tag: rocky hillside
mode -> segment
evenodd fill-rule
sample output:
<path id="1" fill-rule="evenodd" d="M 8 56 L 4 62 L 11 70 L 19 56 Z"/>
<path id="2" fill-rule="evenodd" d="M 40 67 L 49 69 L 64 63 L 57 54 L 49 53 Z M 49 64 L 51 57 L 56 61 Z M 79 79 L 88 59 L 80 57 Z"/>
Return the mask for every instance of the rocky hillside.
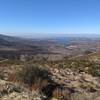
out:
<path id="1" fill-rule="evenodd" d="M 48 67 L 48 72 L 51 73 L 49 77 L 50 78 L 49 82 L 48 79 L 43 76 L 46 74 L 46 75 L 48 74 L 44 72 L 46 71 L 41 70 L 45 73 L 43 73 L 40 74 L 40 72 L 41 71 L 36 71 L 38 72 L 34 75 L 38 75 L 36 81 L 37 83 L 33 85 L 32 85 L 32 89 L 30 89 L 31 87 L 29 87 L 26 83 L 20 82 L 15 79 L 17 77 L 13 74 L 10 76 L 10 81 L 9 79 L 9 74 L 7 74 L 6 76 L 7 71 L 5 70 L 6 71 L 2 74 L 5 75 L 1 80 L 0 78 L 0 100 L 100 100 L 100 79 L 99 77 L 95 77 L 90 74 L 86 74 L 88 73 L 82 71 L 78 72 L 72 71 L 71 69 L 67 68 L 66 69 L 60 68 L 52 68 Z M 27 74 L 24 74 L 25 77 L 28 77 L 24 79 L 26 80 L 27 78 L 30 79 L 29 73 L 32 73 L 27 71 Z M 12 67 L 8 73 L 9 73 L 14 73 L 10 71 L 15 69 L 15 68 L 19 69 L 19 67 L 17 65 L 16 67 Z M 45 80 L 45 81 L 42 81 L 41 80 L 41 85 L 42 83 L 45 84 L 41 87 L 38 79 L 40 79 L 42 77 L 42 80 L 46 79 Z M 26 73 L 25 69 L 23 72 L 24 73 Z M 28 70 L 30 70 L 29 67 Z M 34 70 L 33 72 L 35 73 Z M 7 78 L 8 76 L 8 80 Z M 12 80 L 11 79 L 12 76 Z M 29 82 L 28 80 L 27 82 Z"/>
<path id="2" fill-rule="evenodd" d="M 66 68 L 67 69 L 58 69 L 54 68 L 56 69 L 51 69 L 51 71 L 53 74 L 52 79 L 57 83 L 61 84 L 62 87 L 58 88 L 59 92 L 62 92 L 60 93 L 62 94 L 58 93 L 58 95 L 64 95 L 63 96 L 63 97 L 67 98 L 63 100 L 99 100 L 100 98 L 100 79 L 98 77 L 94 77 L 91 75 L 84 72 L 79 72 L 81 73 L 74 72 L 70 69 Z"/>

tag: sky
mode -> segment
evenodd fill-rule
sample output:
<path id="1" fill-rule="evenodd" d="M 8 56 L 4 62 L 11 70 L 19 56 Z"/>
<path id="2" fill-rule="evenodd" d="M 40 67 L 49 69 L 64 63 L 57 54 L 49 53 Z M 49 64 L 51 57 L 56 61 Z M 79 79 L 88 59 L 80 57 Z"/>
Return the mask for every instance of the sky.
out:
<path id="1" fill-rule="evenodd" d="M 34 33 L 32 34 L 41 33 L 53 33 L 51 34 L 59 33 L 63 34 L 70 33 L 72 34 L 77 33 L 100 33 L 100 0 L 0 0 L 0 33 L 14 34 L 21 35 L 19 34 Z"/>

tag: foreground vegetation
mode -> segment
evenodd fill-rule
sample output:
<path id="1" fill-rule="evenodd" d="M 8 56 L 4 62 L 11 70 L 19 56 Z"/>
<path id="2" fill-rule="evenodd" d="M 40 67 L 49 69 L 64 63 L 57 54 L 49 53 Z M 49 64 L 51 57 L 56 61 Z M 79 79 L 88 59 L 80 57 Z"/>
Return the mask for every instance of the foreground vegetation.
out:
<path id="1" fill-rule="evenodd" d="M 30 91 L 34 91 L 34 90 L 39 92 L 44 100 L 52 100 L 52 98 L 56 98 L 56 100 L 74 100 L 70 98 L 72 97 L 74 98 L 73 93 L 77 99 L 77 94 L 80 99 L 82 95 L 84 98 L 86 95 L 81 93 L 83 93 L 83 91 L 88 94 L 91 93 L 98 95 L 99 91 L 99 83 L 98 83 L 100 75 L 100 56 L 97 54 L 93 54 L 95 55 L 85 55 L 83 56 L 70 59 L 68 58 L 64 58 L 63 60 L 55 61 L 50 61 L 46 59 L 41 59 L 37 61 L 33 59 L 32 59 L 28 61 L 12 60 L 14 59 L 3 61 L 5 62 L 0 62 L 0 79 L 10 81 L 10 82 L 19 84 L 24 87 L 28 89 Z M 96 77 L 96 81 L 95 79 Z M 76 98 L 75 100 L 77 100 Z"/>

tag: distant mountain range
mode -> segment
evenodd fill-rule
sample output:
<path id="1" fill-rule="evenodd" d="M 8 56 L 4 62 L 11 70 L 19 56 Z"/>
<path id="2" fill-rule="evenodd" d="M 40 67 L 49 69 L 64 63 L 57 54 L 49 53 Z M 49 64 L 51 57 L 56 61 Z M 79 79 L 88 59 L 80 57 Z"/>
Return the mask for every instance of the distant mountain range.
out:
<path id="1" fill-rule="evenodd" d="M 71 33 L 66 34 L 68 33 L 64 34 L 65 33 L 3 33 L 1 34 L 12 36 L 24 38 L 38 39 L 54 38 L 58 38 L 67 37 L 75 37 L 73 38 L 77 37 L 76 38 L 80 37 L 89 38 L 100 38 L 100 33 L 73 33 L 75 34 Z"/>
<path id="2" fill-rule="evenodd" d="M 0 52 L 3 53 L 1 51 L 5 52 L 5 51 L 9 52 L 8 51 L 12 52 L 11 51 L 15 52 L 13 51 L 21 53 L 27 53 L 25 52 L 29 53 L 27 52 L 33 53 L 37 53 L 42 52 L 40 53 L 45 52 L 47 51 L 45 47 L 45 50 L 43 46 L 42 48 L 40 45 L 41 42 L 38 43 L 37 41 L 28 39 L 21 38 L 15 37 L 4 35 L 0 35 Z"/>

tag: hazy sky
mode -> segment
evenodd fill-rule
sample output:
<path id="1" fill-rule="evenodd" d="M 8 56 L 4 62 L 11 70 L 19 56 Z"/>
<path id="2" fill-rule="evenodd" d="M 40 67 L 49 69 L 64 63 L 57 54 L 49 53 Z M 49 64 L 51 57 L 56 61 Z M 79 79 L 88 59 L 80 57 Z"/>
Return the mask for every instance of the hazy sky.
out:
<path id="1" fill-rule="evenodd" d="M 0 33 L 40 33 L 100 33 L 100 0 L 0 0 Z"/>

